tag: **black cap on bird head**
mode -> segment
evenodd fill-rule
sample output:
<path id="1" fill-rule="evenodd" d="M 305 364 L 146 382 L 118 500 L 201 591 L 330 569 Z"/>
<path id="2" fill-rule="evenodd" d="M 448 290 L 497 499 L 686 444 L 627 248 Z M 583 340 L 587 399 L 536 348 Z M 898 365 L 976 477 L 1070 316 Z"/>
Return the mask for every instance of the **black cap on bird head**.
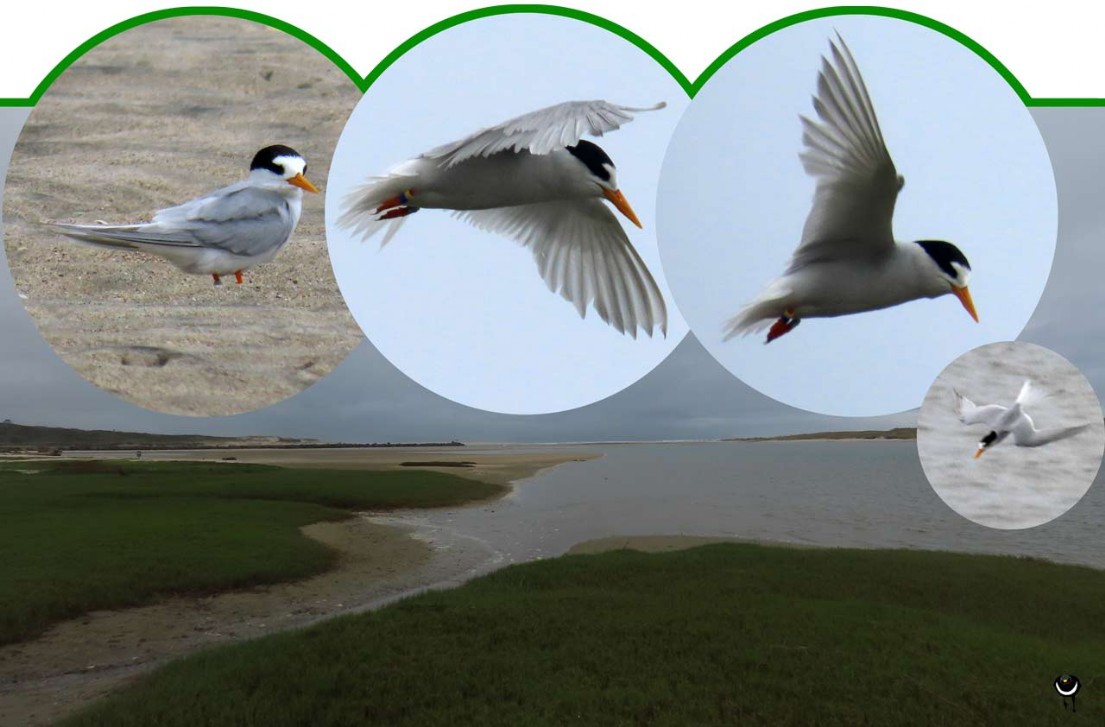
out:
<path id="1" fill-rule="evenodd" d="M 566 146 L 567 151 L 583 163 L 594 176 L 608 183 L 612 177 L 610 171 L 615 165 L 608 155 L 597 145 L 586 140 L 581 140 L 574 146 Z"/>
<path id="2" fill-rule="evenodd" d="M 970 263 L 960 249 L 952 243 L 940 240 L 922 240 L 915 243 L 923 250 L 939 271 L 940 275 L 948 285 L 948 289 L 941 292 L 950 292 L 956 296 L 970 316 L 978 323 L 979 318 L 968 288 L 968 283 L 971 273 Z"/>
<path id="3" fill-rule="evenodd" d="M 284 145 L 272 145 L 262 149 L 255 154 L 250 166 L 251 171 L 259 169 L 266 169 L 278 175 L 284 175 L 285 171 L 283 167 L 276 163 L 276 160 L 281 157 L 292 157 L 302 159 L 302 156 L 296 150 Z"/>
<path id="4" fill-rule="evenodd" d="M 971 268 L 969 261 L 959 248 L 950 242 L 939 240 L 921 240 L 916 241 L 943 272 L 953 279 L 958 279 L 961 275 L 961 270 L 957 270 L 956 266 L 969 272 Z"/>

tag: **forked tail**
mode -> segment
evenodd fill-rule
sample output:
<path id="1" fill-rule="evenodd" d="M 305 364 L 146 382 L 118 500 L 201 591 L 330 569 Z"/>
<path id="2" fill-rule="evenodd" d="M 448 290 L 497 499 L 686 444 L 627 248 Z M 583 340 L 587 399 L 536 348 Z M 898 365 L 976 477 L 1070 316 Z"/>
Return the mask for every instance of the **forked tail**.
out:
<path id="1" fill-rule="evenodd" d="M 413 185 L 418 177 L 398 173 L 374 178 L 350 192 L 345 198 L 342 213 L 337 222 L 338 226 L 349 230 L 366 241 L 387 227 L 381 246 L 386 245 L 396 233 L 408 215 L 416 212 L 419 208 L 409 204 Z"/>
<path id="2" fill-rule="evenodd" d="M 725 333 L 722 340 L 727 341 L 734 337 L 746 335 L 764 330 L 774 321 L 780 318 L 785 307 L 784 301 L 789 291 L 781 289 L 776 286 L 769 286 L 757 299 L 748 304 L 736 315 L 728 320 L 723 329 Z M 790 328 L 797 325 L 796 321 Z"/>

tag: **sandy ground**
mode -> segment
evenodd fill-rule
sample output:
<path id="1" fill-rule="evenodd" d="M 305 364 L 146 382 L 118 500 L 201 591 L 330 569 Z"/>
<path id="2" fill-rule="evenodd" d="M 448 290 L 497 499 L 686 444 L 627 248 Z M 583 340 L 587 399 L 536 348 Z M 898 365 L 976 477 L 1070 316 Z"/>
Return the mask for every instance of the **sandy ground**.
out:
<path id="1" fill-rule="evenodd" d="M 350 79 L 324 57 L 299 40 L 265 26 L 234 18 L 186 17 L 158 21 L 116 35 L 84 55 L 53 84 L 31 114 L 16 147 L 6 184 L 3 212 L 5 247 L 18 291 L 44 337 L 65 361 L 95 384 L 141 406 L 165 412 L 194 415 L 223 415 L 252 410 L 288 397 L 324 376 L 363 339 L 337 288 L 326 252 L 322 195 L 305 194 L 303 215 L 294 236 L 274 261 L 246 271 L 246 284 L 214 286 L 210 277 L 186 274 L 162 259 L 144 254 L 102 250 L 73 243 L 42 226 L 49 222 L 137 222 L 150 219 L 152 213 L 245 178 L 254 152 L 275 142 L 289 145 L 306 157 L 308 178 L 324 191 L 332 152 L 348 115 L 361 95 Z"/>
<path id="2" fill-rule="evenodd" d="M 174 597 L 143 608 L 96 612 L 59 624 L 37 639 L 0 648 L 0 725 L 43 725 L 58 720 L 170 660 L 204 648 L 308 625 L 328 617 L 371 609 L 426 589 L 457 585 L 502 563 L 502 556 L 480 541 L 432 526 L 413 527 L 394 516 L 363 514 L 348 521 L 309 525 L 303 532 L 339 552 L 337 567 L 326 573 L 303 581 L 203 597 Z M 244 462 L 337 468 L 390 469 L 417 457 L 439 461 L 448 458 L 476 462 L 476 468 L 439 468 L 452 473 L 505 484 L 560 463 L 597 456 L 563 451 L 510 453 L 420 448 L 402 448 L 383 450 L 268 450 L 145 452 L 143 459 L 220 459 L 231 455 Z"/>

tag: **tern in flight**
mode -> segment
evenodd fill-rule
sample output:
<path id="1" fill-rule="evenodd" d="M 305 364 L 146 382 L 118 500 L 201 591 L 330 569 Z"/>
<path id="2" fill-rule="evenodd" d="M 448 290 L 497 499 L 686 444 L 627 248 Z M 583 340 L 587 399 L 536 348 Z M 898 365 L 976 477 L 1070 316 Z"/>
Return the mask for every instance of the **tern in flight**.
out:
<path id="1" fill-rule="evenodd" d="M 620 332 L 636 338 L 638 328 L 651 336 L 655 330 L 667 335 L 667 310 L 660 288 L 604 199 L 638 227 L 642 225 L 619 188 L 614 162 L 596 143 L 581 139 L 584 134 L 600 136 L 632 120 L 635 113 L 663 108 L 665 103 L 640 109 L 597 100 L 567 102 L 534 111 L 430 150 L 370 179 L 347 195 L 338 224 L 366 240 L 387 227 L 381 245 L 390 241 L 408 216 L 422 209 L 447 209 L 480 229 L 507 236 L 530 249 L 546 286 L 573 304 L 582 318 L 590 305 L 603 320 Z"/>
<path id="2" fill-rule="evenodd" d="M 978 316 L 967 286 L 971 268 L 966 256 L 951 242 L 936 240 L 898 242 L 893 238 L 892 221 L 896 199 L 904 183 L 887 150 L 872 103 L 856 63 L 842 38 L 830 44 L 830 56 L 823 59 L 813 103 L 819 121 L 802 117 L 804 151 L 799 155 L 806 172 L 816 179 L 815 197 L 798 245 L 783 275 L 769 284 L 725 325 L 725 340 L 769 327 L 766 343 L 791 331 L 805 318 L 841 316 L 881 309 L 920 299 L 954 295 L 977 323 Z"/>

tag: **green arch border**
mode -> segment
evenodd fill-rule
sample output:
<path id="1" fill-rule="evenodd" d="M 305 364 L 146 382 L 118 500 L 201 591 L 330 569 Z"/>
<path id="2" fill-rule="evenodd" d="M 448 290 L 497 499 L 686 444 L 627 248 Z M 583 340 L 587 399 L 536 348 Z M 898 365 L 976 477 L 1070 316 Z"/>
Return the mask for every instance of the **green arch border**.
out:
<path id="1" fill-rule="evenodd" d="M 507 4 L 462 12 L 433 24 L 409 38 L 389 53 L 364 77 L 327 44 L 296 26 L 274 17 L 249 10 L 215 6 L 193 6 L 164 9 L 139 15 L 111 26 L 91 37 L 71 52 L 50 71 L 28 98 L 0 98 L 0 107 L 33 107 L 58 77 L 88 51 L 108 39 L 129 29 L 162 19 L 189 16 L 218 16 L 238 18 L 263 24 L 293 36 L 320 52 L 345 73 L 362 92 L 403 55 L 427 39 L 454 26 L 482 18 L 519 13 L 541 14 L 571 18 L 602 28 L 632 43 L 650 56 L 671 75 L 692 99 L 713 75 L 739 52 L 761 39 L 791 25 L 819 18 L 850 15 L 882 16 L 907 21 L 932 29 L 962 44 L 988 63 L 1002 76 L 1027 107 L 1076 107 L 1105 106 L 1105 98 L 1033 98 L 1008 68 L 983 46 L 955 28 L 923 15 L 904 10 L 868 5 L 827 7 L 800 12 L 770 23 L 745 36 L 723 52 L 693 81 L 689 80 L 675 64 L 653 45 L 632 31 L 601 16 L 580 10 L 553 5 L 535 4 Z"/>

